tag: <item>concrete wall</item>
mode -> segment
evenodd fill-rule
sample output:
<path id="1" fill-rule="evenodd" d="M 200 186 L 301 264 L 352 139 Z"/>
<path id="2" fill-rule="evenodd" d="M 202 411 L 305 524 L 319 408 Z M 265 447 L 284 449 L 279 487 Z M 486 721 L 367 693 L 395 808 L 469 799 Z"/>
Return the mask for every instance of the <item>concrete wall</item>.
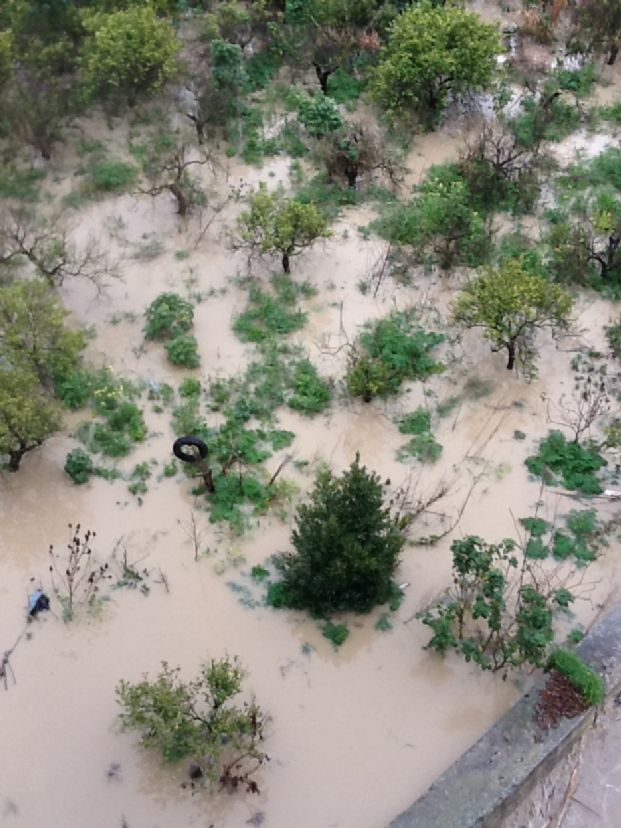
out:
<path id="1" fill-rule="evenodd" d="M 571 748 L 593 721 L 597 711 L 592 710 L 572 719 L 563 719 L 558 727 L 544 733 L 532 721 L 532 714 L 539 690 L 546 682 L 543 678 L 490 730 L 430 787 L 425 794 L 390 824 L 389 828 L 501 828 L 506 817 L 537 783 Z M 621 604 L 596 626 L 576 649 L 585 662 L 602 675 L 609 692 L 621 683 Z"/>

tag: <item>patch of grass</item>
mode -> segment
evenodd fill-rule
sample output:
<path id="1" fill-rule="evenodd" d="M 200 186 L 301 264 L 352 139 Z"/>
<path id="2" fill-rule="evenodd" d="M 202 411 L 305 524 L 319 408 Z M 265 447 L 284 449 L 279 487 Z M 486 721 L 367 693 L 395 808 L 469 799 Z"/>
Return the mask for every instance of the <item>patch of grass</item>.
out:
<path id="1" fill-rule="evenodd" d="M 136 496 L 140 499 L 148 490 L 146 482 L 152 475 L 152 471 L 148 462 L 142 462 L 135 466 L 131 474 L 128 489 L 130 493 Z"/>
<path id="2" fill-rule="evenodd" d="M 618 359 L 621 360 L 621 319 L 612 325 L 605 328 L 606 336 L 609 345 L 613 355 Z"/>
<path id="3" fill-rule="evenodd" d="M 461 403 L 461 397 L 457 395 L 450 395 L 447 399 L 440 402 L 436 405 L 436 413 L 441 418 L 445 417 L 452 413 Z"/>
<path id="4" fill-rule="evenodd" d="M 179 387 L 179 395 L 184 398 L 195 397 L 201 394 L 201 383 L 199 379 L 187 377 L 182 382 Z"/>
<path id="5" fill-rule="evenodd" d="M 551 653 L 546 666 L 547 671 L 553 669 L 565 676 L 570 682 L 581 694 L 586 704 L 590 706 L 596 706 L 603 702 L 605 694 L 604 683 L 600 675 L 594 672 L 576 653 L 559 647 Z"/>
<path id="6" fill-rule="evenodd" d="M 537 454 L 527 458 L 525 462 L 528 469 L 533 475 L 540 477 L 549 485 L 561 485 L 570 490 L 592 495 L 602 493 L 602 487 L 596 473 L 607 464 L 594 443 L 581 444 L 569 442 L 561 432 L 555 430 L 549 432 L 548 436 L 540 441 Z"/>
<path id="7" fill-rule="evenodd" d="M 177 472 L 177 464 L 175 460 L 171 460 L 163 466 L 163 473 L 164 477 L 169 478 L 174 477 Z"/>
<path id="8" fill-rule="evenodd" d="M 251 577 L 256 581 L 262 582 L 266 580 L 269 576 L 269 571 L 264 567 L 260 565 L 254 565 L 251 570 Z"/>
<path id="9" fill-rule="evenodd" d="M 352 75 L 339 68 L 328 78 L 328 95 L 338 103 L 348 105 L 346 104 L 356 102 L 366 87 L 366 81 L 357 79 Z"/>
<path id="10" fill-rule="evenodd" d="M 565 69 L 558 69 L 552 76 L 561 90 L 573 92 L 577 97 L 582 98 L 587 97 L 592 93 L 594 85 L 597 81 L 599 73 L 595 64 L 589 63 L 575 70 Z"/>
<path id="11" fill-rule="evenodd" d="M 621 124 L 621 101 L 618 101 L 607 107 L 602 107 L 598 109 L 598 115 L 605 120 L 611 121 L 617 124 Z"/>
<path id="12" fill-rule="evenodd" d="M 494 389 L 494 385 L 492 381 L 487 379 L 482 378 L 475 374 L 472 374 L 466 381 L 463 388 L 463 393 L 467 400 L 477 400 L 490 395 Z"/>
<path id="13" fill-rule="evenodd" d="M 307 320 L 307 314 L 299 309 L 296 304 L 301 291 L 292 280 L 272 280 L 274 292 L 270 294 L 257 285 L 251 285 L 249 293 L 249 308 L 238 316 L 233 323 L 233 330 L 242 341 L 247 342 L 261 343 L 275 336 L 286 335 L 302 328 Z"/>
<path id="14" fill-rule="evenodd" d="M 323 636 L 329 640 L 334 646 L 338 648 L 345 642 L 348 637 L 350 632 L 347 626 L 343 624 L 335 624 L 329 620 L 321 627 Z"/>

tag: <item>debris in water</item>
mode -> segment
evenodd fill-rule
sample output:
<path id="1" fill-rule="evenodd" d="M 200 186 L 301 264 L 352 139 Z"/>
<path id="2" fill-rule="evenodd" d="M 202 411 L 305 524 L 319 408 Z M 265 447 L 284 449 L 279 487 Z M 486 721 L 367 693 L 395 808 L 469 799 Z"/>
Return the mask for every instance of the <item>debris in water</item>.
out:
<path id="1" fill-rule="evenodd" d="M 265 819 L 265 815 L 264 812 L 258 811 L 251 818 L 246 821 L 248 825 L 253 825 L 258 826 L 262 825 Z"/>
<path id="2" fill-rule="evenodd" d="M 28 598 L 28 617 L 33 619 L 38 613 L 50 610 L 50 602 L 48 597 L 40 588 L 31 593 Z"/>
<path id="3" fill-rule="evenodd" d="M 115 761 L 110 764 L 106 772 L 106 775 L 109 780 L 113 779 L 120 780 L 122 779 L 121 764 Z"/>

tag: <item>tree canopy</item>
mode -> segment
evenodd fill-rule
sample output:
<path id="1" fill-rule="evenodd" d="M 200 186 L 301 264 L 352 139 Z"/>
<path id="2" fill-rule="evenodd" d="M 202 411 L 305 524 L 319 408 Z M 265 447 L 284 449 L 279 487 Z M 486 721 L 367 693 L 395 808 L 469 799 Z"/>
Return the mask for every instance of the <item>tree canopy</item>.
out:
<path id="1" fill-rule="evenodd" d="M 492 82 L 496 67 L 496 59 L 502 50 L 501 39 L 496 26 L 482 22 L 478 15 L 453 5 L 434 7 L 429 2 L 421 2 L 408 8 L 395 20 L 390 29 L 388 41 L 372 79 L 372 91 L 379 104 L 396 115 L 402 108 L 418 111 L 425 118 L 433 117 L 444 108 L 449 95 L 473 89 L 484 89 Z"/>
<path id="2" fill-rule="evenodd" d="M 388 601 L 393 591 L 392 580 L 405 539 L 396 519 L 384 505 L 384 491 L 378 476 L 360 465 L 359 456 L 339 478 L 327 469 L 319 473 L 309 504 L 300 506 L 291 539 L 296 552 L 281 556 L 277 564 L 282 580 L 271 587 L 269 598 L 273 605 L 309 610 L 313 615 L 323 617 L 342 611 L 365 612 Z"/>
<path id="3" fill-rule="evenodd" d="M 173 27 L 167 20 L 158 18 L 151 5 L 135 6 L 108 14 L 94 13 L 84 18 L 84 23 L 90 34 L 84 45 L 81 61 L 85 83 L 92 93 L 125 97 L 131 104 L 135 101 L 138 94 L 158 90 L 176 69 L 176 55 L 179 49 L 179 43 Z"/>
<path id="4" fill-rule="evenodd" d="M 543 276 L 525 270 L 522 262 L 518 259 L 506 259 L 499 268 L 489 268 L 483 271 L 462 290 L 452 308 L 455 321 L 467 328 L 482 328 L 485 336 L 491 343 L 493 351 L 506 350 L 508 355 L 507 369 L 513 369 L 517 358 L 527 371 L 534 370 L 535 351 L 533 341 L 536 329 L 547 328 L 554 330 L 567 328 L 572 307 L 572 297 L 560 286 L 547 281 Z"/>
<path id="5" fill-rule="evenodd" d="M 329 237 L 328 221 L 314 204 L 306 204 L 294 199 L 285 197 L 279 192 L 270 194 L 262 189 L 250 198 L 250 209 L 242 214 L 239 219 L 240 240 L 242 245 L 262 253 L 280 254 L 284 273 L 290 273 L 290 259 L 312 245 L 317 239 Z"/>

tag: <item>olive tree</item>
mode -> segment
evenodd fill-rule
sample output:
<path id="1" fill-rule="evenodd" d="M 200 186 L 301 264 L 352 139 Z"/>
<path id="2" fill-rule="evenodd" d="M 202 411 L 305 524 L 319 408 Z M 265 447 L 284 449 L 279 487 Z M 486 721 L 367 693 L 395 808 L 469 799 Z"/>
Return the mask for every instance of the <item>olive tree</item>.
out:
<path id="1" fill-rule="evenodd" d="M 29 377 L 34 377 L 45 387 L 50 388 L 53 381 L 69 373 L 77 366 L 81 352 L 86 345 L 83 331 L 69 329 L 66 324 L 67 311 L 63 308 L 54 291 L 44 281 L 36 279 L 15 282 L 0 289 L 0 365 L 14 369 L 20 369 Z"/>
<path id="2" fill-rule="evenodd" d="M 478 15 L 454 5 L 435 7 L 424 1 L 409 7 L 395 20 L 390 29 L 388 42 L 380 57 L 380 61 L 372 76 L 372 91 L 377 103 L 396 115 L 403 109 L 417 110 L 425 119 L 432 119 L 443 110 L 449 96 L 471 90 L 486 89 L 493 80 L 497 64 L 496 59 L 502 50 L 501 38 L 496 26 L 482 22 Z"/>
<path id="3" fill-rule="evenodd" d="M 319 472 L 309 503 L 300 506 L 291 538 L 295 551 L 278 557 L 276 563 L 281 578 L 269 588 L 268 601 L 274 606 L 308 610 L 315 616 L 324 617 L 343 611 L 365 612 L 388 601 L 394 589 L 393 578 L 405 540 L 399 521 L 384 503 L 384 489 L 378 476 L 361 465 L 358 454 L 351 466 L 340 477 L 327 470 Z"/>
<path id="4" fill-rule="evenodd" d="M 139 94 L 157 91 L 175 72 L 179 42 L 172 26 L 168 21 L 157 16 L 152 6 L 147 4 L 134 6 L 106 14 L 99 12 L 84 15 L 84 24 L 90 35 L 85 41 L 81 58 L 82 72 L 85 84 L 91 95 L 96 96 L 125 98 L 131 106 L 135 103 Z"/>
<path id="5" fill-rule="evenodd" d="M 35 373 L 21 367 L 9 365 L 3 358 L 0 362 L 0 456 L 8 457 L 7 468 L 13 472 L 17 471 L 24 455 L 41 445 L 47 437 L 60 427 L 59 407 L 45 393 Z"/>
<path id="6" fill-rule="evenodd" d="M 236 244 L 258 254 L 276 254 L 280 255 L 284 273 L 290 273 L 290 259 L 313 245 L 318 239 L 330 236 L 327 220 L 314 204 L 306 204 L 291 198 L 287 198 L 280 192 L 270 194 L 264 190 L 260 190 L 251 196 L 249 201 L 250 209 L 242 213 L 238 220 L 239 237 Z"/>
<path id="7" fill-rule="evenodd" d="M 520 259 L 508 259 L 498 268 L 488 268 L 477 275 L 459 294 L 452 308 L 455 321 L 466 328 L 482 328 L 485 338 L 489 340 L 493 351 L 506 350 L 508 358 L 507 369 L 512 370 L 518 360 L 527 371 L 533 372 L 536 353 L 534 345 L 534 336 L 537 330 L 547 328 L 554 332 L 568 328 L 572 306 L 571 296 L 561 286 L 548 282 L 543 276 L 526 271 Z"/>

